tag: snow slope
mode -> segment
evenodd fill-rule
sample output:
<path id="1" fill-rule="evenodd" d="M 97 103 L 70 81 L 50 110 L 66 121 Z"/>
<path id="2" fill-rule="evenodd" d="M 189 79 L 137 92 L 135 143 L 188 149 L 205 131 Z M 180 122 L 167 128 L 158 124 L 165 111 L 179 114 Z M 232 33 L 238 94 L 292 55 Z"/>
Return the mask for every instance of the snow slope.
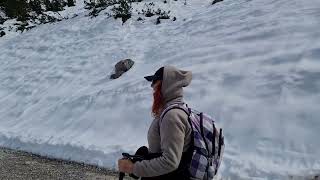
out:
<path id="1" fill-rule="evenodd" d="M 297 0 L 253 0 L 226 0 L 213 6 L 207 1 L 189 0 L 185 6 L 182 1 L 168 1 L 167 5 L 158 3 L 161 7 L 170 9 L 173 16 L 177 16 L 177 21 L 167 20 L 158 25 L 154 25 L 155 18 L 146 19 L 144 22 L 136 21 L 137 14 L 123 25 L 121 21 L 109 18 L 102 12 L 100 16 L 92 19 L 86 16 L 87 12 L 81 12 L 77 17 L 53 24 L 42 25 L 20 35 L 6 37 L 0 40 L 0 145 L 58 158 L 69 159 L 114 168 L 122 151 L 132 152 L 138 147 L 147 143 L 146 138 L 148 127 L 151 121 L 150 110 L 152 95 L 150 84 L 144 81 L 143 76 L 153 73 L 158 68 L 166 64 L 174 65 L 180 68 L 193 71 L 194 76 L 191 86 L 185 89 L 185 99 L 188 104 L 215 117 L 225 130 L 226 136 L 226 144 L 225 156 L 220 173 L 224 179 L 286 179 L 288 175 L 307 174 L 320 169 L 320 143 L 318 139 L 320 128 L 320 30 L 320 1 L 316 0 L 301 1 Z M 108 80 L 115 63 L 123 58 L 131 58 L 136 62 L 132 69 L 118 80 Z M 135 5 L 137 9 L 142 5 Z"/>

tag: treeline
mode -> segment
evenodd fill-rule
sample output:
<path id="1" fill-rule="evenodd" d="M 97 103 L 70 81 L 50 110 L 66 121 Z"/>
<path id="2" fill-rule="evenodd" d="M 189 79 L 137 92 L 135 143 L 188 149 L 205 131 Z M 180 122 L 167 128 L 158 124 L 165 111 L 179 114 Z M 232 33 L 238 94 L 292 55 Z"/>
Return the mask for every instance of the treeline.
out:
<path id="1" fill-rule="evenodd" d="M 18 21 L 25 21 L 29 19 L 34 15 L 41 14 L 44 12 L 49 11 L 53 11 L 55 12 L 63 10 L 65 6 L 74 6 L 75 4 L 75 0 L 0 0 L 0 9 L 5 13 L 7 17 L 12 18 L 17 18 Z"/>

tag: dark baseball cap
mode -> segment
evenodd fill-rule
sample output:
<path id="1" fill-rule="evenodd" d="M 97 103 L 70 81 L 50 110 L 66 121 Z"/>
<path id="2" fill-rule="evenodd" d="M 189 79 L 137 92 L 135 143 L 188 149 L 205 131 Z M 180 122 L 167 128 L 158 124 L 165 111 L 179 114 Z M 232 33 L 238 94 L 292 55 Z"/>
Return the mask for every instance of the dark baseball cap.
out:
<path id="1" fill-rule="evenodd" d="M 153 86 L 156 81 L 159 80 L 163 80 L 163 75 L 164 67 L 159 68 L 157 71 L 156 71 L 154 75 L 148 76 L 143 77 L 148 81 L 152 82 L 151 86 Z"/>

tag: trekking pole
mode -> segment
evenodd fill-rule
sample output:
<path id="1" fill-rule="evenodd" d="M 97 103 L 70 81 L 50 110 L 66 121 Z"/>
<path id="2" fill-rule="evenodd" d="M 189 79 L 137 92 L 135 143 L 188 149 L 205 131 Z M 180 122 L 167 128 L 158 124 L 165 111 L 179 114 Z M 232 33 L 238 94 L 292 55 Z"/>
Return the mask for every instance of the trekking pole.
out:
<path id="1" fill-rule="evenodd" d="M 119 174 L 119 180 L 123 180 L 125 175 L 125 173 L 121 172 Z"/>

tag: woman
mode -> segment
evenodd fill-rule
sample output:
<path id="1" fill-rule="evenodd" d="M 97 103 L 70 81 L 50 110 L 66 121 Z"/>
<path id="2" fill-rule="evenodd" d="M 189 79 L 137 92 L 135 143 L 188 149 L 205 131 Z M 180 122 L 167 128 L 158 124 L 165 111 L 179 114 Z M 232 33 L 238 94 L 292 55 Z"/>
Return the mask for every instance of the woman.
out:
<path id="1" fill-rule="evenodd" d="M 139 177 L 145 177 L 141 179 L 189 179 L 187 166 L 191 157 L 190 152 L 192 141 L 191 134 L 192 130 L 188 121 L 188 116 L 182 109 L 171 109 L 160 119 L 161 114 L 166 107 L 175 104 L 183 104 L 183 88 L 190 84 L 192 77 L 192 73 L 189 71 L 183 71 L 171 66 L 166 66 L 157 70 L 154 75 L 145 77 L 145 79 L 152 82 L 153 93 L 154 101 L 153 99 L 152 114 L 154 118 L 148 132 L 148 137 L 149 153 L 160 153 L 160 156 L 149 160 L 144 160 L 133 164 L 132 161 L 120 159 L 118 162 L 118 167 L 120 172 L 131 173 Z"/>

